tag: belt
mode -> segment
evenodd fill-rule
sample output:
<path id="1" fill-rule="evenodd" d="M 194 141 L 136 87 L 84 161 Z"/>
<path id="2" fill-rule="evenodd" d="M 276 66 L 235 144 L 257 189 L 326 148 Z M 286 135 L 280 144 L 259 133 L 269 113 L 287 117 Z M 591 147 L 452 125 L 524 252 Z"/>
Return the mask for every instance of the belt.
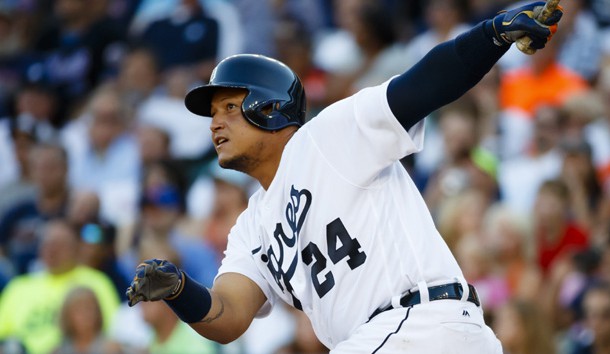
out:
<path id="1" fill-rule="evenodd" d="M 463 292 L 462 287 L 460 283 L 453 283 L 430 287 L 428 289 L 430 301 L 449 299 L 457 300 L 461 300 Z M 400 300 L 401 307 L 410 307 L 419 304 L 421 300 L 419 291 L 408 291 Z M 470 284 L 468 285 L 469 293 L 467 300 L 475 305 L 480 306 L 479 298 L 475 288 Z M 371 319 L 380 313 L 392 309 L 392 305 L 375 310 L 369 319 Z"/>

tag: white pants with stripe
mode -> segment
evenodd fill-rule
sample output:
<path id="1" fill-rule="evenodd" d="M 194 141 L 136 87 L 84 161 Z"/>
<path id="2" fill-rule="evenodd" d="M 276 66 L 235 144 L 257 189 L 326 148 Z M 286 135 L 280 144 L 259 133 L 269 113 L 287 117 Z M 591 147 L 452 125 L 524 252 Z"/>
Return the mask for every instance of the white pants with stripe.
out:
<path id="1" fill-rule="evenodd" d="M 409 308 L 403 308 L 393 309 L 380 313 L 368 322 L 360 326 L 347 340 L 340 343 L 329 353 L 334 354 L 383 354 L 398 353 L 421 354 L 448 354 L 461 353 L 478 354 L 502 354 L 501 344 L 493 332 L 484 322 L 482 309 L 473 303 L 459 300 L 438 300 L 419 304 Z"/>

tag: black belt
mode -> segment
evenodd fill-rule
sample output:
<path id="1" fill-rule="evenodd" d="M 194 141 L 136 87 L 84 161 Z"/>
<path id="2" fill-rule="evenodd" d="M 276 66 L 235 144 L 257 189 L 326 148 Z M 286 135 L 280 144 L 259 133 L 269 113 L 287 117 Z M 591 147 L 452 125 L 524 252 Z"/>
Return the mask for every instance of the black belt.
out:
<path id="1" fill-rule="evenodd" d="M 462 287 L 460 283 L 451 283 L 453 284 L 448 284 L 430 287 L 428 288 L 429 298 L 430 301 L 449 299 L 461 300 L 463 292 Z M 415 291 L 406 293 L 400 300 L 401 307 L 410 307 L 419 304 L 421 300 L 419 291 Z M 480 303 L 475 287 L 469 284 L 468 286 L 469 290 L 469 294 L 466 300 L 480 307 Z M 371 319 L 380 313 L 392 309 L 392 305 L 375 310 L 369 319 Z"/>

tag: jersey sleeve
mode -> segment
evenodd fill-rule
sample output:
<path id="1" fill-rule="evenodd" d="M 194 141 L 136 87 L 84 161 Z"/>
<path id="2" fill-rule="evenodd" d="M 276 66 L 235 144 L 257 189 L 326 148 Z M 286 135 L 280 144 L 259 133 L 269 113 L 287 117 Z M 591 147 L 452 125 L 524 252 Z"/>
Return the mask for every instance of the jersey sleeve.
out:
<path id="1" fill-rule="evenodd" d="M 254 255 L 256 249 L 261 247 L 250 242 L 252 235 L 247 234 L 244 230 L 255 230 L 251 228 L 244 227 L 245 219 L 247 214 L 243 213 L 238 219 L 235 225 L 232 229 L 228 237 L 228 243 L 227 248 L 216 278 L 225 273 L 237 273 L 245 276 L 257 284 L 266 296 L 267 300 L 255 317 L 265 317 L 270 313 L 273 306 L 277 302 L 277 297 L 265 278 L 260 272 L 255 260 Z"/>
<path id="2" fill-rule="evenodd" d="M 363 186 L 369 184 L 386 168 L 400 159 L 410 154 L 420 151 L 423 145 L 424 120 L 420 121 L 407 132 L 393 114 L 389 106 L 386 93 L 389 80 L 380 85 L 364 89 L 350 97 L 332 104 L 304 126 L 311 139 L 329 165 L 344 177 L 356 185 Z"/>

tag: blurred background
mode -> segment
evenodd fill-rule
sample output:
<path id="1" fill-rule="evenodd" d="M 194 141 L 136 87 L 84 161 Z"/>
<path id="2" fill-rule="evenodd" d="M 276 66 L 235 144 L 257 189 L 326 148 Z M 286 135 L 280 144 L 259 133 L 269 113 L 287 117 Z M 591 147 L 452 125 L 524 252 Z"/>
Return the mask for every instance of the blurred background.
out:
<path id="1" fill-rule="evenodd" d="M 407 70 L 437 44 L 453 38 L 501 10 L 522 4 L 501 0 L 0 0 L 0 353 L 147 353 L 156 354 L 223 353 L 264 354 L 329 353 L 316 339 L 304 314 L 278 306 L 268 318 L 258 319 L 237 342 L 223 346 L 205 340 L 180 321 L 160 302 L 127 308 L 124 293 L 140 260 L 153 257 L 171 259 L 204 285 L 212 286 L 230 229 L 258 184 L 242 173 L 219 169 L 210 139 L 209 120 L 189 113 L 182 103 L 187 90 L 208 81 L 214 65 L 227 56 L 239 53 L 261 53 L 284 61 L 301 77 L 307 92 L 309 119 L 329 104 Z M 610 353 L 610 14 L 610 0 L 571 0 L 562 2 L 565 12 L 559 31 L 545 49 L 529 57 L 512 48 L 477 86 L 459 99 L 428 116 L 424 150 L 401 161 L 422 192 L 437 225 L 458 260 L 468 281 L 477 287 L 488 322 L 510 354 L 559 354 Z"/>

